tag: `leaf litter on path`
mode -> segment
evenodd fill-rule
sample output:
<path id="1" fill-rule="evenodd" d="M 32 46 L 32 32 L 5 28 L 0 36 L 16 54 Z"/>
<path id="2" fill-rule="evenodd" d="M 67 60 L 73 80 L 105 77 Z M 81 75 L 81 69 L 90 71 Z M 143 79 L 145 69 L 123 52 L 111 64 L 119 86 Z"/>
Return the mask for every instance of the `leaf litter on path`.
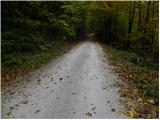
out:
<path id="1" fill-rule="evenodd" d="M 36 114 L 42 110 L 40 109 L 39 109 L 35 111 Z"/>
<path id="2" fill-rule="evenodd" d="M 91 117 L 92 115 L 92 113 L 88 112 L 84 114 L 88 116 Z"/>
<path id="3" fill-rule="evenodd" d="M 96 108 L 97 107 L 93 107 L 92 110 L 95 110 Z"/>
<path id="4" fill-rule="evenodd" d="M 28 104 L 29 100 L 23 100 L 19 103 L 22 104 Z"/>

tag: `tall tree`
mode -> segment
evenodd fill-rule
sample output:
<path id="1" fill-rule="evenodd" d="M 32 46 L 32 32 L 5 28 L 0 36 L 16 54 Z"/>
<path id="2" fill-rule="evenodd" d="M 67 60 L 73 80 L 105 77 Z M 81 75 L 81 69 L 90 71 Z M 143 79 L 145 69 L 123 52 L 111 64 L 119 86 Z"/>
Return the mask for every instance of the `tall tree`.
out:
<path id="1" fill-rule="evenodd" d="M 135 14 L 135 1 L 132 6 L 132 2 L 131 1 L 130 5 L 129 18 L 128 29 L 128 33 L 129 35 L 132 31 L 132 28 Z"/>
<path id="2" fill-rule="evenodd" d="M 148 1 L 147 8 L 146 16 L 145 23 L 144 33 L 146 33 L 147 29 L 147 25 L 149 21 L 150 8 L 151 1 Z"/>
<path id="3" fill-rule="evenodd" d="M 145 23 L 147 24 L 149 21 L 150 8 L 151 1 L 148 1 L 148 3 L 147 10 Z"/>
<path id="4" fill-rule="evenodd" d="M 141 21 L 142 16 L 141 13 L 142 15 L 142 10 L 141 1 L 139 1 L 138 4 L 138 16 L 139 14 L 138 21 L 138 32 L 140 33 L 142 30 L 142 19 Z"/>

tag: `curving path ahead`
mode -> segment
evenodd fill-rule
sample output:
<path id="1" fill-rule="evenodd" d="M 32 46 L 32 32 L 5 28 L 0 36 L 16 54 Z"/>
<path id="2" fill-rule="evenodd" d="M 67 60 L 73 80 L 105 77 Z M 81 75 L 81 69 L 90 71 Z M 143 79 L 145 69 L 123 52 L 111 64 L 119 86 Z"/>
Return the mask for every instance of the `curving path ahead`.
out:
<path id="1" fill-rule="evenodd" d="M 117 79 L 115 73 L 112 72 L 106 58 L 104 56 L 101 46 L 97 43 L 89 41 L 86 41 L 73 49 L 58 59 L 53 61 L 37 70 L 27 75 L 26 75 L 16 79 L 24 80 L 23 84 L 19 85 L 18 87 L 10 88 L 10 90 L 2 93 L 2 118 L 65 118 L 126 118 L 128 117 L 119 113 L 121 106 L 119 101 L 120 97 L 119 96 L 118 89 L 114 85 Z"/>

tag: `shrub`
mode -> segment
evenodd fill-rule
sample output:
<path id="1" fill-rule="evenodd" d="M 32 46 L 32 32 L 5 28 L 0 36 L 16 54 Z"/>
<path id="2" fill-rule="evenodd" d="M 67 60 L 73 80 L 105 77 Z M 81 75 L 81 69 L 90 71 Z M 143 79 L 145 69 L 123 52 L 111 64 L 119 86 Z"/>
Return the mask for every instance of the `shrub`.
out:
<path id="1" fill-rule="evenodd" d="M 22 60 L 21 56 L 13 54 L 9 55 L 4 59 L 6 60 L 2 61 L 4 64 L 10 67 L 14 67 L 14 68 L 18 67 L 23 63 Z"/>
<path id="2" fill-rule="evenodd" d="M 134 53 L 130 52 L 122 51 L 111 48 L 110 47 L 110 51 L 114 54 L 113 55 L 121 59 L 124 59 L 129 61 L 135 64 L 138 64 L 139 59 L 140 59 L 138 55 Z"/>
<path id="3" fill-rule="evenodd" d="M 159 89 L 159 83 L 158 79 L 154 79 L 152 82 L 154 83 L 152 84 L 151 84 L 145 87 L 143 91 L 144 95 L 145 96 L 150 97 L 154 97 L 158 99 L 158 97 L 159 91 L 158 93 Z M 157 100 L 156 102 L 158 102 Z"/>

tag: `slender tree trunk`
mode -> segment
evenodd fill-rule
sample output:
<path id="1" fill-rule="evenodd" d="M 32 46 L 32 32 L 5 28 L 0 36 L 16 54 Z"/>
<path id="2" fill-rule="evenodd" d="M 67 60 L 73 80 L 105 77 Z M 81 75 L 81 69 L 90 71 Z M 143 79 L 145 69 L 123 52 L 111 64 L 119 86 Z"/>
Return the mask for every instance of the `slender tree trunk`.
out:
<path id="1" fill-rule="evenodd" d="M 135 3 L 134 1 L 133 5 L 131 1 L 131 7 L 129 12 L 129 16 L 128 29 L 128 35 L 130 35 L 132 31 L 132 28 L 135 14 Z M 126 47 L 127 50 L 130 46 L 130 42 L 131 41 L 127 40 Z"/>
<path id="2" fill-rule="evenodd" d="M 128 26 L 128 34 L 130 34 L 132 32 L 132 26 L 133 26 L 134 16 L 135 15 L 135 1 L 132 7 L 132 3 L 131 3 L 131 8 L 129 13 L 129 23 L 128 24 L 129 26 Z M 133 8 L 132 8 L 133 7 Z"/>
<path id="3" fill-rule="evenodd" d="M 155 2 L 153 0 L 152 7 L 152 17 L 154 20 L 155 8 Z"/>
<path id="4" fill-rule="evenodd" d="M 146 14 L 146 19 L 145 23 L 147 24 L 149 21 L 149 16 L 150 12 L 149 14 L 151 1 L 148 1 L 147 13 Z"/>
<path id="5" fill-rule="evenodd" d="M 146 28 L 149 21 L 150 8 L 151 1 L 148 1 L 147 9 L 145 22 L 145 26 L 144 33 L 146 33 L 147 29 L 148 28 Z"/>
<path id="6" fill-rule="evenodd" d="M 142 10 L 141 5 L 141 1 L 139 1 L 138 8 L 139 13 L 138 26 L 138 32 L 140 33 L 142 30 L 142 23 L 141 16 L 142 18 L 141 13 L 141 8 Z"/>

